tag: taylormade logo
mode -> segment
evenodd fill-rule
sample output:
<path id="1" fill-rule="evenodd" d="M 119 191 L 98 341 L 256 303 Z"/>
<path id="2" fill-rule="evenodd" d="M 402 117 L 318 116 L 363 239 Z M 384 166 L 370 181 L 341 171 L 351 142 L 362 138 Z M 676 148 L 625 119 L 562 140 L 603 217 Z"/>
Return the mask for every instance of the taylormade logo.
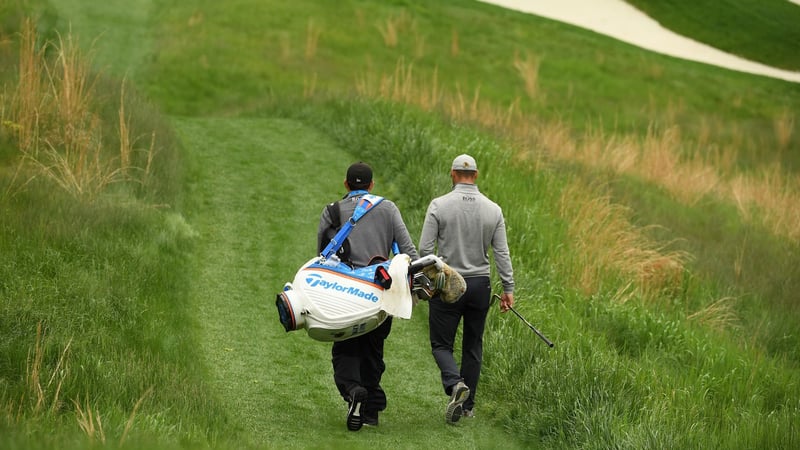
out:
<path id="1" fill-rule="evenodd" d="M 378 302 L 379 298 L 374 294 L 370 292 L 366 292 L 356 287 L 339 284 L 338 281 L 331 282 L 324 279 L 318 274 L 310 274 L 305 280 L 309 287 L 320 287 L 326 290 L 332 290 L 349 295 L 355 296 L 373 302 L 373 303 Z"/>

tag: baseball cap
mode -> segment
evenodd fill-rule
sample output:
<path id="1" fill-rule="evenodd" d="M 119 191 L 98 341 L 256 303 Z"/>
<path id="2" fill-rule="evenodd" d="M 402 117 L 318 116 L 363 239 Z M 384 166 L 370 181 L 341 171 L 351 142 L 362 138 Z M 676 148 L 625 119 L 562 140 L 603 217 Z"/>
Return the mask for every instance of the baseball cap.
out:
<path id="1" fill-rule="evenodd" d="M 369 185 L 372 180 L 372 170 L 370 166 L 363 162 L 359 162 L 351 165 L 347 170 L 346 179 L 348 183 L 351 187 L 363 187 Z"/>
<path id="2" fill-rule="evenodd" d="M 463 154 L 456 157 L 453 162 L 452 166 L 452 170 L 469 171 L 477 171 L 478 169 L 474 158 L 466 154 Z"/>

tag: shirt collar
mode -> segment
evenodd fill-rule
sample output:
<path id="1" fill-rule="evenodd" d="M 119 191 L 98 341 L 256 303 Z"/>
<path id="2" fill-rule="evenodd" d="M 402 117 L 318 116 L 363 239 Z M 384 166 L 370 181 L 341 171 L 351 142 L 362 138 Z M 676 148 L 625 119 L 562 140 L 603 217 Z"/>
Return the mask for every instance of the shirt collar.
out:
<path id="1" fill-rule="evenodd" d="M 453 191 L 468 191 L 472 192 L 479 191 L 478 187 L 476 184 L 472 183 L 458 183 L 453 186 Z"/>
<path id="2" fill-rule="evenodd" d="M 367 190 L 354 190 L 347 193 L 344 198 L 350 198 L 354 197 L 368 194 L 370 192 Z"/>

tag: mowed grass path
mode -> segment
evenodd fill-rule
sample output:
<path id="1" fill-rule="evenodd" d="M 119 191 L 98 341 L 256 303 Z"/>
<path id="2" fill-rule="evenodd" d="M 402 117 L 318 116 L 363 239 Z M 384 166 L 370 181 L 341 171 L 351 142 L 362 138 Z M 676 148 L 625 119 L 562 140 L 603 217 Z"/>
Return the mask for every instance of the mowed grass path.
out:
<path id="1" fill-rule="evenodd" d="M 174 121 L 191 164 L 189 177 L 187 219 L 199 234 L 194 252 L 193 299 L 201 346 L 216 395 L 228 411 L 234 442 L 242 446 L 276 448 L 430 448 L 442 446 L 450 448 L 522 448 L 521 443 L 485 417 L 447 427 L 443 419 L 444 398 L 427 342 L 427 305 L 418 305 L 411 321 L 397 320 L 387 344 L 387 370 L 384 381 L 391 407 L 381 416 L 381 426 L 354 433 L 344 429 L 345 405 L 334 388 L 330 363 L 330 344 L 311 340 L 303 331 L 285 333 L 278 320 L 273 300 L 285 281 L 290 281 L 299 266 L 314 254 L 317 219 L 325 203 L 343 194 L 343 174 L 353 157 L 314 130 L 290 120 L 264 119 L 180 119 Z M 380 178 L 376 178 L 376 193 L 380 194 Z"/>

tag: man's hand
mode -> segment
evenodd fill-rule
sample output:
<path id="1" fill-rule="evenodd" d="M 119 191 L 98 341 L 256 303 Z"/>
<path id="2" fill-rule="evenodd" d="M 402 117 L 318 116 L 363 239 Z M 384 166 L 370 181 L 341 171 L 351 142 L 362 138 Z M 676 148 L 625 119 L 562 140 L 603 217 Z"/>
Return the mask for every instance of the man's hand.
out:
<path id="1" fill-rule="evenodd" d="M 500 298 L 500 308 L 502 313 L 509 311 L 514 305 L 514 297 L 513 293 L 503 293 Z"/>

